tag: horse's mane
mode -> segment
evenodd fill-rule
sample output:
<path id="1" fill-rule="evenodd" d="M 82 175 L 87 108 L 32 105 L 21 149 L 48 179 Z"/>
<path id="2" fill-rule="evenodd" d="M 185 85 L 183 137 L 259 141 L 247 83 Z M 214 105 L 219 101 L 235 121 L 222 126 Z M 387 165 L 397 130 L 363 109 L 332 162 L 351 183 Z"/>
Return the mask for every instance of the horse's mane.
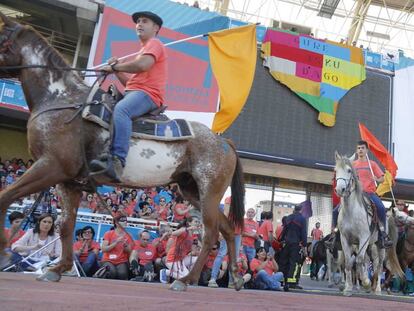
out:
<path id="1" fill-rule="evenodd" d="M 50 44 L 42 34 L 41 34 L 35 29 L 31 26 L 25 24 L 25 33 L 30 34 L 35 38 L 31 42 L 33 45 L 39 42 L 42 46 L 42 52 L 49 65 L 53 68 L 70 68 L 71 66 L 59 52 L 52 46 Z M 78 81 L 79 83 L 84 84 L 84 82 L 76 71 L 70 71 L 73 75 Z"/>

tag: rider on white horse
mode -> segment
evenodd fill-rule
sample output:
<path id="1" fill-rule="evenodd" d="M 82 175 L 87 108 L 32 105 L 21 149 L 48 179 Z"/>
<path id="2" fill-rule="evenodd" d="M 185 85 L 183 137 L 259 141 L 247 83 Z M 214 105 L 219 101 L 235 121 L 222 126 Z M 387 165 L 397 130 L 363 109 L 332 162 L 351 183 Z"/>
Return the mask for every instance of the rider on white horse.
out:
<path id="1" fill-rule="evenodd" d="M 132 19 L 136 25 L 136 31 L 143 46 L 134 60 L 120 63 L 117 58 L 111 57 L 108 61 L 108 65 L 99 68 L 110 73 L 115 73 L 118 79 L 125 87 L 125 97 L 117 103 L 113 112 L 114 132 L 111 150 L 111 156 L 106 159 L 100 160 L 93 160 L 91 163 L 91 170 L 96 172 L 105 170 L 105 174 L 115 182 L 119 182 L 128 152 L 129 148 L 129 141 L 132 130 L 132 119 L 136 118 L 152 111 L 161 106 L 164 101 L 166 80 L 167 76 L 166 51 L 164 44 L 156 37 L 163 23 L 162 19 L 154 13 L 145 11 L 143 12 L 137 12 L 132 15 Z"/>
<path id="2" fill-rule="evenodd" d="M 352 163 L 356 171 L 363 190 L 369 196 L 371 200 L 376 206 L 379 220 L 379 225 L 380 233 L 379 240 L 381 248 L 390 248 L 393 244 L 386 233 L 386 214 L 385 207 L 380 199 L 376 193 L 376 183 L 374 182 L 380 183 L 384 181 L 384 174 L 376 162 L 367 159 L 367 155 L 368 149 L 368 145 L 366 141 L 362 140 L 358 142 L 356 151 L 358 159 Z"/>
<path id="3" fill-rule="evenodd" d="M 380 248 L 388 248 L 392 246 L 392 242 L 386 233 L 386 213 L 385 208 L 381 200 L 375 192 L 376 188 L 375 180 L 378 184 L 384 181 L 383 173 L 375 161 L 368 162 L 367 155 L 368 149 L 368 145 L 366 141 L 358 141 L 356 153 L 358 157 L 358 159 L 352 163 L 357 173 L 364 192 L 368 194 L 371 200 L 376 206 L 379 219 L 380 239 Z M 339 213 L 340 206 L 339 204 L 333 210 L 332 224 L 333 232 L 336 227 Z"/>

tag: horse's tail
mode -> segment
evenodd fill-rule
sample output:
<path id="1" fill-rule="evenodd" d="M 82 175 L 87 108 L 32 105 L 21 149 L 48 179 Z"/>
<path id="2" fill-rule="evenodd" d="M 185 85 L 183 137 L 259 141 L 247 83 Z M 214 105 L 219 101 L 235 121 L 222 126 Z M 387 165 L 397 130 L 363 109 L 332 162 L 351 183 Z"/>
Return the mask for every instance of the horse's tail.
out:
<path id="1" fill-rule="evenodd" d="M 236 149 L 232 142 L 228 140 L 229 145 L 231 146 L 235 153 L 236 159 L 236 165 L 231 184 L 231 200 L 229 214 L 229 218 L 234 226 L 243 229 L 245 209 L 244 207 L 245 195 L 243 172 L 240 160 L 237 154 Z"/>
<path id="2" fill-rule="evenodd" d="M 390 238 L 393 242 L 393 246 L 387 250 L 388 263 L 389 269 L 393 275 L 396 275 L 403 280 L 405 279 L 405 274 L 402 270 L 396 253 L 396 247 L 398 240 L 398 230 L 393 216 L 392 216 L 388 218 L 388 220 L 389 234 Z"/>

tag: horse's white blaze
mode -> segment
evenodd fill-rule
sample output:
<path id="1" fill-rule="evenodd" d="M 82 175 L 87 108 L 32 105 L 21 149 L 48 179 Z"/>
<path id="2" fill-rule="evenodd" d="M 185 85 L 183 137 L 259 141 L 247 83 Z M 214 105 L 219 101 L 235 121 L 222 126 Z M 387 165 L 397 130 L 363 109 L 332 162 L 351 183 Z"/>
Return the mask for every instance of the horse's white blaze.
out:
<path id="1" fill-rule="evenodd" d="M 184 152 L 184 147 L 179 147 L 177 143 L 173 146 L 160 142 L 145 140 L 140 140 L 131 144 L 126 161 L 126 165 L 121 180 L 125 183 L 131 185 L 138 184 L 141 186 L 149 186 L 165 184 L 171 181 L 171 176 L 176 170 L 177 166 L 181 164 L 181 159 Z"/>
<path id="2" fill-rule="evenodd" d="M 50 76 L 48 89 L 50 93 L 54 94 L 56 91 L 57 95 L 64 95 L 64 94 L 66 91 L 66 86 L 63 80 L 64 79 L 58 79 L 60 80 L 54 81 Z"/>
<path id="3" fill-rule="evenodd" d="M 41 53 L 37 53 L 33 47 L 29 45 L 22 47 L 21 52 L 23 56 L 24 54 L 25 64 L 28 65 L 44 65 L 45 63 L 45 61 L 42 54 Z"/>

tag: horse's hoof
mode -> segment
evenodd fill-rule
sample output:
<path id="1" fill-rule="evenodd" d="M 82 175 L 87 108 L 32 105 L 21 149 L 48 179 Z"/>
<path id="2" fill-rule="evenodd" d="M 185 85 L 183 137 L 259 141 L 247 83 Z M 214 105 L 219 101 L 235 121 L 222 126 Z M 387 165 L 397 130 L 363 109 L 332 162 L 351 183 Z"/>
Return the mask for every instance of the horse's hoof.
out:
<path id="1" fill-rule="evenodd" d="M 352 296 L 352 291 L 345 291 L 344 289 L 343 294 L 344 296 L 348 297 Z"/>
<path id="2" fill-rule="evenodd" d="M 380 291 L 375 291 L 374 294 L 378 296 L 381 296 L 382 294 L 382 292 Z"/>
<path id="3" fill-rule="evenodd" d="M 44 273 L 36 278 L 37 281 L 52 282 L 59 282 L 61 278 L 61 275 L 55 272 L 49 270 Z"/>
<path id="4" fill-rule="evenodd" d="M 244 282 L 243 278 L 239 278 L 234 284 L 234 287 L 236 291 L 240 291 L 244 284 Z"/>
<path id="5" fill-rule="evenodd" d="M 362 285 L 366 291 L 371 290 L 371 283 L 368 279 L 368 281 L 363 282 Z"/>
<path id="6" fill-rule="evenodd" d="M 187 287 L 187 285 L 183 282 L 179 280 L 175 280 L 170 286 L 170 290 L 177 291 L 181 291 L 179 292 L 186 291 Z"/>
<path id="7" fill-rule="evenodd" d="M 345 289 L 345 285 L 344 284 L 340 284 L 339 286 L 339 290 L 342 291 L 346 290 Z"/>

